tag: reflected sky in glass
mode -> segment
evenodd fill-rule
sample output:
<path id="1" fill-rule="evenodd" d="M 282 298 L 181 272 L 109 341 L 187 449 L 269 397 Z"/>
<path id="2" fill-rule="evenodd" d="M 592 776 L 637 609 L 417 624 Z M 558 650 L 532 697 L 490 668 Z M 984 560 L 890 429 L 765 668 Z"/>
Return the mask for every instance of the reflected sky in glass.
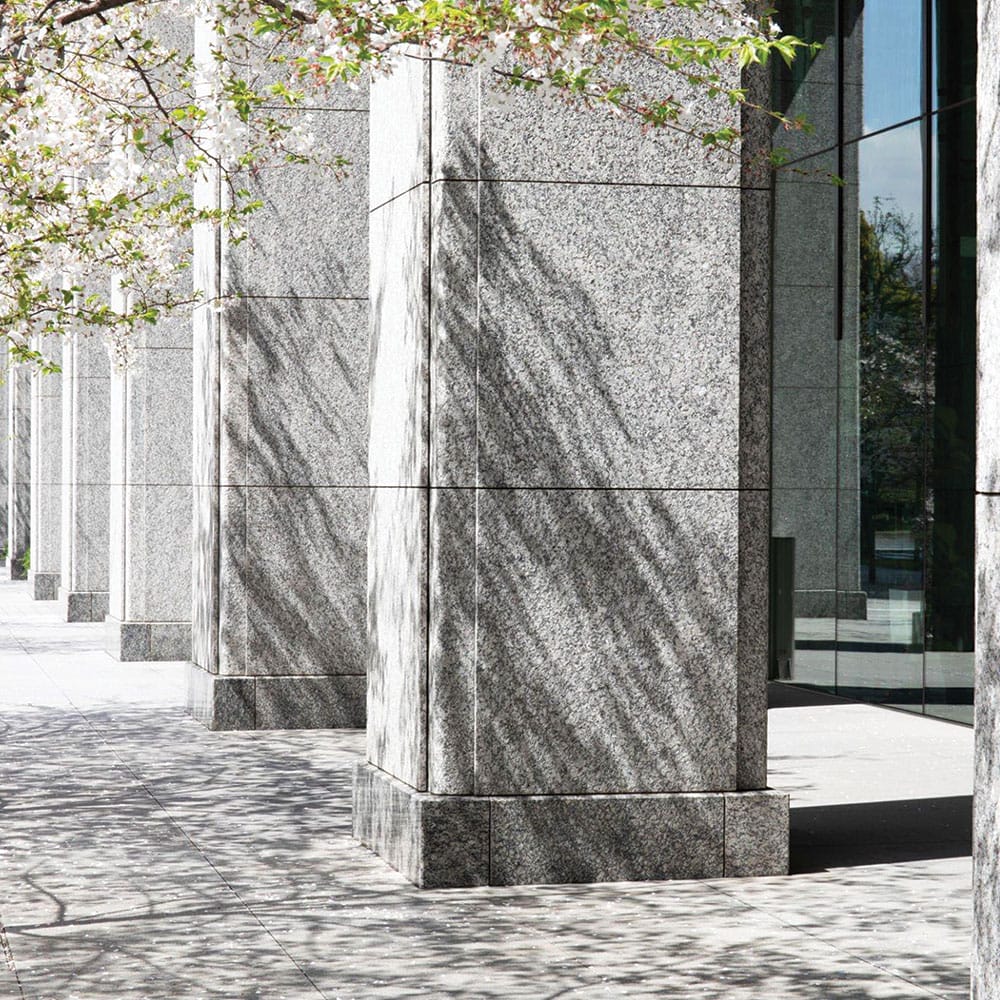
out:
<path id="1" fill-rule="evenodd" d="M 921 0 L 864 0 L 861 23 L 863 31 L 864 113 L 863 127 L 866 134 L 918 116 L 921 112 L 922 97 L 921 76 L 922 21 Z"/>
<path id="2" fill-rule="evenodd" d="M 860 209 L 870 216 L 877 200 L 884 210 L 890 208 L 904 219 L 917 226 L 922 214 L 922 142 L 921 129 L 918 123 L 912 124 L 862 140 L 859 149 Z"/>

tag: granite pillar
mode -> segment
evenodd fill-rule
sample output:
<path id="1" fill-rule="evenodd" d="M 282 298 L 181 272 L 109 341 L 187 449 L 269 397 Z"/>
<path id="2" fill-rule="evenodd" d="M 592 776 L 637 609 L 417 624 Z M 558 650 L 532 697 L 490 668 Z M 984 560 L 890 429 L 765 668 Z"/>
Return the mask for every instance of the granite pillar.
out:
<path id="1" fill-rule="evenodd" d="M 191 659 L 192 448 L 192 339 L 190 310 L 181 310 L 154 325 L 133 333 L 134 356 L 127 369 L 112 374 L 110 408 L 110 607 L 105 627 L 106 651 L 122 661 Z"/>
<path id="2" fill-rule="evenodd" d="M 58 596 L 61 566 L 61 495 L 62 379 L 60 373 L 44 374 L 37 372 L 31 379 L 31 449 L 30 534 L 32 541 L 28 579 L 31 595 L 36 600 L 55 601 Z M 62 353 L 62 337 L 54 336 L 40 342 L 37 347 L 47 358 L 58 364 Z"/>
<path id="3" fill-rule="evenodd" d="M 188 659 L 190 652 L 191 503 L 190 407 L 191 357 L 189 317 L 176 317 L 147 332 L 137 333 L 136 363 L 110 382 L 103 372 L 108 360 L 100 339 L 87 341 L 89 374 L 80 374 L 79 359 L 70 362 L 70 378 L 77 377 L 76 413 L 70 400 L 64 413 L 60 376 L 35 376 L 31 379 L 32 421 L 31 534 L 35 539 L 29 576 L 36 599 L 57 599 L 61 567 L 68 564 L 76 584 L 62 594 L 69 620 L 100 620 L 108 598 L 109 568 L 116 616 L 109 616 L 108 650 L 124 659 Z M 111 409 L 115 419 L 110 530 L 106 507 L 110 486 L 100 481 L 102 467 L 107 469 L 108 451 L 101 431 L 108 428 L 108 385 L 113 386 Z M 67 543 L 74 548 L 62 562 L 60 519 L 63 508 L 75 519 L 76 538 L 65 532 Z M 79 454 L 63 463 L 59 454 L 64 421 Z M 110 563 L 105 552 L 109 544 L 116 557 Z"/>
<path id="4" fill-rule="evenodd" d="M 22 364 L 7 369 L 7 519 L 6 570 L 10 579 L 26 579 L 25 556 L 30 558 L 31 462 L 31 392 L 32 370 L 29 366 Z"/>
<path id="5" fill-rule="evenodd" d="M 62 397 L 62 515 L 61 568 L 58 598 L 66 621 L 103 621 L 109 609 L 109 517 L 110 505 L 109 466 L 110 360 L 103 340 L 99 335 L 72 333 L 66 336 L 63 350 Z"/>
<path id="6" fill-rule="evenodd" d="M 978 156 L 977 225 L 978 311 L 977 368 L 976 628 L 975 731 L 975 783 L 973 824 L 974 908 L 971 988 L 972 1000 L 995 1000 L 1000 994 L 1000 164 L 995 153 L 1000 140 L 1000 3 L 993 0 L 980 0 L 978 10 L 977 150 Z"/>
<path id="7" fill-rule="evenodd" d="M 0 363 L 0 441 L 4 442 L 0 450 L 0 489 L 3 500 L 0 504 L 0 544 L 3 550 L 3 560 L 6 560 L 8 536 L 8 494 L 9 426 L 8 422 L 9 382 L 11 374 L 5 363 Z"/>
<path id="8" fill-rule="evenodd" d="M 367 90 L 346 90 L 310 100 L 310 112 L 282 112 L 314 133 L 319 157 L 341 153 L 352 161 L 345 180 L 319 165 L 284 164 L 261 167 L 250 185 L 267 205 L 249 219 L 247 240 L 236 246 L 217 230 L 196 234 L 195 275 L 206 301 L 194 309 L 195 566 L 190 710 L 205 725 L 219 729 L 361 727 L 365 718 L 365 549 L 367 504 L 366 409 L 368 354 L 367 148 L 368 134 Z M 217 180 L 198 191 L 199 198 L 220 198 Z"/>
<path id="9" fill-rule="evenodd" d="M 369 664 L 367 760 L 354 773 L 354 834 L 420 886 L 437 886 L 736 876 L 787 872 L 788 798 L 766 788 L 770 352 L 768 270 L 769 179 L 731 159 L 708 157 L 666 133 L 643 136 L 633 124 L 548 106 L 527 94 L 499 103 L 480 72 L 412 58 L 371 92 L 371 236 L 372 360 L 370 397 Z"/>
<path id="10" fill-rule="evenodd" d="M 121 661 L 166 660 L 189 661 L 191 653 L 192 555 L 192 329 L 190 308 L 178 307 L 174 312 L 162 315 L 155 325 L 136 327 L 130 335 L 132 354 L 126 369 L 112 372 L 110 386 L 110 519 L 109 612 L 105 620 L 105 649 Z M 193 52 L 193 21 L 183 13 L 154 15 L 147 30 L 160 43 L 186 56 Z M 184 271 L 172 291 L 180 302 L 191 299 L 190 271 Z M 178 260 L 190 246 L 190 233 L 181 234 L 175 247 Z M 185 99 L 182 92 L 163 87 L 163 100 Z M 111 303 L 116 309 L 124 306 L 122 290 L 115 286 Z M 166 75 L 184 74 L 180 65 Z"/>

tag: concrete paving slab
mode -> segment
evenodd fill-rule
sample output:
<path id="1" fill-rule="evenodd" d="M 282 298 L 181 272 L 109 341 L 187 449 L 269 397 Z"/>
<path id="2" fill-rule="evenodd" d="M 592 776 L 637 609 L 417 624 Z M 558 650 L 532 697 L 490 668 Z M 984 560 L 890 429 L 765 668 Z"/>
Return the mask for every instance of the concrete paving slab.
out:
<path id="1" fill-rule="evenodd" d="M 363 750 L 363 733 L 337 731 L 210 733 L 185 716 L 183 664 L 119 664 L 103 653 L 101 625 L 68 625 L 28 597 L 26 584 L 0 582 L 0 831 L 0 914 L 13 964 L 0 965 L 0 998 L 184 998 L 633 997 L 805 1000 L 966 996 L 971 915 L 969 843 L 963 817 L 971 785 L 971 733 L 963 727 L 833 700 L 817 703 L 794 692 L 771 711 L 772 783 L 792 792 L 794 874 L 789 878 L 421 891 L 350 838 L 350 767 Z"/>

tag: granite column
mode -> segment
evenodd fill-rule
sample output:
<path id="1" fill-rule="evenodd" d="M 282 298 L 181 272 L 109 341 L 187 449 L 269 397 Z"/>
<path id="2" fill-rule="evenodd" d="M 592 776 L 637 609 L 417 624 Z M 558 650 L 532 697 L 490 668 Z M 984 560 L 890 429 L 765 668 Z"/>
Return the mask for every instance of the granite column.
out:
<path id="1" fill-rule="evenodd" d="M 769 480 L 768 179 L 679 142 L 671 132 L 642 136 L 632 124 L 554 109 L 523 93 L 497 102 L 486 74 L 414 58 L 371 90 L 372 363 L 370 400 L 369 669 L 367 762 L 356 767 L 354 833 L 418 885 L 433 886 L 736 876 L 787 872 L 788 800 L 765 787 Z"/>
<path id="2" fill-rule="evenodd" d="M 76 333 L 66 335 L 63 349 L 62 444 L 62 527 L 60 583 L 58 597 L 67 621 L 103 621 L 108 611 L 109 571 L 109 459 L 110 363 L 107 349 L 101 336 Z"/>
<path id="3" fill-rule="evenodd" d="M 29 554 L 30 543 L 31 479 L 31 392 L 32 370 L 28 365 L 22 364 L 7 368 L 7 521 L 6 568 L 10 579 L 26 579 L 25 556 Z"/>
<path id="4" fill-rule="evenodd" d="M 195 567 L 190 709 L 205 725 L 219 729 L 361 727 L 365 718 L 365 554 L 367 482 L 365 429 L 368 355 L 367 146 L 367 90 L 344 90 L 306 111 L 282 111 L 315 135 L 317 156 L 344 155 L 351 161 L 346 180 L 319 166 L 287 164 L 262 167 L 252 182 L 266 206 L 249 219 L 247 240 L 236 246 L 215 230 L 196 235 L 195 275 L 206 301 L 194 309 Z M 222 197 L 217 179 L 198 193 L 210 201 Z"/>
<path id="5" fill-rule="evenodd" d="M 133 334 L 134 357 L 126 370 L 112 374 L 110 416 L 110 610 L 106 619 L 106 650 L 121 661 L 191 659 L 192 499 L 192 340 L 190 311 L 181 311 Z"/>
<path id="6" fill-rule="evenodd" d="M 0 544 L 3 548 L 5 560 L 6 555 L 8 536 L 8 493 L 9 429 L 8 418 L 9 382 L 12 376 L 12 372 L 7 366 L 0 366 L 0 441 L 4 442 L 0 450 L 0 490 L 4 499 L 0 504 Z"/>
<path id="7" fill-rule="evenodd" d="M 32 597 L 37 600 L 57 600 L 61 567 L 61 497 L 62 377 L 59 373 L 45 374 L 38 372 L 31 378 L 31 471 L 30 536 L 32 541 L 28 579 Z M 48 359 L 58 363 L 61 356 L 62 337 L 52 336 L 38 346 Z"/>
<path id="8" fill-rule="evenodd" d="M 978 319 L 977 349 L 976 574 L 975 786 L 973 827 L 974 907 L 971 992 L 973 1000 L 993 1000 L 1000 995 L 1000 161 L 995 154 L 1000 135 L 1000 3 L 979 0 L 977 101 L 978 209 L 977 217 Z"/>

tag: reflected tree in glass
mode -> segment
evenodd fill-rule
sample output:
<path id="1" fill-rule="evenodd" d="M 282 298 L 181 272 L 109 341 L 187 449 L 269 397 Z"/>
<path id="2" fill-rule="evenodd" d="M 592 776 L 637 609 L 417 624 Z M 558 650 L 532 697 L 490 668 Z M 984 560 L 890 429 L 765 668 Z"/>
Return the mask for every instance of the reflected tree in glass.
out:
<path id="1" fill-rule="evenodd" d="M 922 246 L 915 223 L 877 197 L 870 212 L 861 211 L 859 239 L 860 372 L 862 388 L 860 403 L 862 507 L 862 558 L 869 595 L 885 596 L 886 581 L 879 572 L 876 534 L 899 532 L 904 525 L 914 533 L 912 558 L 894 563 L 894 571 L 912 571 L 913 589 L 919 589 L 921 561 L 918 538 L 922 533 L 924 373 Z"/>

